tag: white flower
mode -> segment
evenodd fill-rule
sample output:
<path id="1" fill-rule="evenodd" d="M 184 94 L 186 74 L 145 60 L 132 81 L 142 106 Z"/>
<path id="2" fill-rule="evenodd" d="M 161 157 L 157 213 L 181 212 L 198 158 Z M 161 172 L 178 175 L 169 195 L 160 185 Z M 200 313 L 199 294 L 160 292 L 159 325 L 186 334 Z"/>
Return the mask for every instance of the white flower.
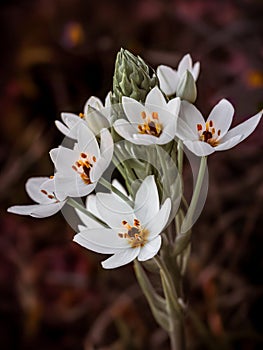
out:
<path id="1" fill-rule="evenodd" d="M 8 212 L 23 215 L 29 215 L 33 217 L 39 218 L 48 217 L 58 212 L 62 208 L 66 201 L 59 201 L 56 197 L 54 191 L 55 191 L 54 180 L 53 178 L 43 177 L 35 177 L 29 179 L 26 183 L 25 187 L 28 194 L 38 204 L 28 205 L 23 205 L 13 206 L 7 209 Z"/>
<path id="2" fill-rule="evenodd" d="M 56 195 L 59 199 L 63 199 L 67 196 L 72 197 L 82 197 L 92 192 L 96 186 L 97 182 L 109 165 L 111 161 L 113 153 L 113 141 L 108 129 L 102 129 L 100 136 L 100 148 L 94 135 L 86 125 L 83 125 L 78 128 L 77 138 L 77 142 L 72 150 L 61 146 L 50 151 L 50 155 L 57 171 L 54 178 L 55 182 L 55 191 Z"/>
<path id="3" fill-rule="evenodd" d="M 180 107 L 180 98 L 174 98 L 167 103 L 162 93 L 158 87 L 154 87 L 148 94 L 144 105 L 132 98 L 126 97 L 122 97 L 122 105 L 128 120 L 120 119 L 116 120 L 113 126 L 118 133 L 124 138 L 133 143 L 142 145 L 157 144 L 166 144 L 174 138 L 176 131 L 176 124 Z"/>
<path id="4" fill-rule="evenodd" d="M 177 91 L 177 88 L 180 80 L 183 76 L 187 70 L 191 73 L 195 81 L 197 80 L 199 74 L 200 68 L 200 63 L 196 62 L 193 66 L 192 57 L 188 54 L 181 59 L 178 65 L 178 70 L 177 70 L 165 65 L 160 65 L 157 69 L 157 75 L 160 83 L 160 87 L 163 92 L 168 96 L 174 95 Z"/>
<path id="5" fill-rule="evenodd" d="M 108 93 L 105 100 L 105 107 L 99 98 L 92 96 L 86 101 L 84 108 L 84 113 L 80 113 L 79 116 L 75 114 L 71 113 L 62 113 L 61 118 L 64 124 L 56 119 L 55 123 L 58 129 L 65 135 L 76 140 L 77 136 L 78 128 L 79 124 L 86 123 L 91 130 L 96 135 L 104 128 L 108 128 L 110 125 L 110 115 L 111 111 L 110 106 L 111 106 L 110 99 L 110 93 Z"/>
<path id="6" fill-rule="evenodd" d="M 239 125 L 229 130 L 234 113 L 234 109 L 231 103 L 225 99 L 222 99 L 212 110 L 206 122 L 203 117 L 196 107 L 186 101 L 182 101 L 180 114 L 177 125 L 177 135 L 183 142 L 186 147 L 192 152 L 198 156 L 206 156 L 216 151 L 220 151 L 229 149 L 235 146 L 242 141 L 252 133 L 260 121 L 262 115 L 262 111 Z"/>
<path id="7" fill-rule="evenodd" d="M 111 193 L 99 193 L 95 195 L 89 208 L 93 210 L 93 214 L 101 218 L 108 224 L 109 228 L 102 227 L 87 229 L 83 229 L 74 237 L 74 241 L 88 249 L 99 253 L 108 254 L 114 254 L 109 258 L 101 263 L 105 269 L 114 268 L 127 264 L 136 258 L 140 261 L 144 261 L 152 258 L 158 253 L 161 245 L 161 238 L 160 234 L 164 229 L 169 217 L 171 208 L 171 202 L 168 197 L 160 208 L 158 192 L 153 175 L 151 175 L 144 180 L 136 194 L 134 208 L 117 196 Z"/>

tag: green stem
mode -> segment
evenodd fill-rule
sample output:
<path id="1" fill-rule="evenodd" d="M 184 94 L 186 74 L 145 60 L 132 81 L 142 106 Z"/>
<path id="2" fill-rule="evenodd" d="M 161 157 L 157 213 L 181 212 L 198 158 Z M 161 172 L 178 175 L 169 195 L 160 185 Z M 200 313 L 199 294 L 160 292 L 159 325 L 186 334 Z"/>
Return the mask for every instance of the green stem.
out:
<path id="1" fill-rule="evenodd" d="M 118 195 L 120 198 L 126 202 L 128 202 L 129 205 L 133 207 L 133 202 L 125 195 L 114 186 L 105 179 L 104 178 L 100 178 L 99 183 L 105 187 L 106 188 Z"/>
<path id="2" fill-rule="evenodd" d="M 183 145 L 181 140 L 178 140 L 177 149 L 178 153 L 177 151 L 177 162 L 178 172 L 180 175 L 180 176 L 182 175 L 183 167 Z"/>
<path id="3" fill-rule="evenodd" d="M 104 226 L 104 227 L 108 227 L 107 224 L 100 219 L 96 216 L 90 212 L 86 210 L 84 206 L 83 206 L 73 199 L 72 198 L 68 198 L 70 199 L 67 199 L 67 204 L 76 209 L 77 209 L 83 213 L 88 216 L 92 219 L 98 222 Z"/>
<path id="4" fill-rule="evenodd" d="M 206 168 L 207 161 L 207 157 L 201 157 L 201 158 L 198 175 L 195 187 L 191 201 L 184 221 L 181 228 L 181 233 L 185 233 L 186 232 L 191 228 L 192 224 L 193 217 L 200 194 L 200 193 L 202 186 Z"/>
<path id="5" fill-rule="evenodd" d="M 163 262 L 161 258 L 157 255 L 153 258 L 156 263 L 161 271 L 163 272 L 164 278 L 166 282 L 167 288 L 169 290 L 169 294 L 174 308 L 179 316 L 180 316 L 181 312 L 181 307 L 177 299 L 178 298 L 177 291 L 176 291 L 174 283 L 170 274 L 166 266 Z"/>

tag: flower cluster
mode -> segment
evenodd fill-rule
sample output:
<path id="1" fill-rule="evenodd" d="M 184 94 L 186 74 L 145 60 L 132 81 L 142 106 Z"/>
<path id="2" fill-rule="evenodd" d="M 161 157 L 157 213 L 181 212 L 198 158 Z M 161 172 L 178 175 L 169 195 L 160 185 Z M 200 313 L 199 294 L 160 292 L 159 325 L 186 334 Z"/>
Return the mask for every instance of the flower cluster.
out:
<path id="1" fill-rule="evenodd" d="M 199 61 L 193 64 L 189 54 L 183 57 L 176 70 L 162 64 L 158 67 L 156 73 L 139 57 L 134 56 L 126 50 L 121 50 L 117 58 L 112 91 L 108 93 L 104 105 L 98 98 L 93 96 L 88 99 L 84 107 L 84 111 L 78 115 L 70 113 L 61 113 L 62 122 L 56 121 L 57 128 L 66 136 L 71 139 L 72 148 L 62 145 L 50 151 L 50 156 L 55 168 L 54 174 L 50 177 L 30 178 L 26 184 L 26 191 L 37 204 L 9 207 L 8 212 L 41 218 L 55 214 L 66 204 L 74 207 L 82 222 L 79 226 L 79 232 L 74 236 L 74 241 L 88 249 L 104 254 L 113 254 L 101 264 L 105 268 L 114 268 L 128 263 L 136 259 L 140 261 L 150 260 L 157 255 L 162 245 L 166 250 L 168 241 L 175 255 L 184 252 L 189 242 L 189 238 L 179 250 L 180 226 L 185 219 L 192 220 L 197 191 L 188 211 L 178 207 L 180 192 L 177 187 L 177 177 L 182 176 L 182 146 L 186 148 L 197 156 L 203 158 L 216 151 L 226 150 L 235 146 L 251 134 L 258 124 L 262 115 L 262 111 L 229 131 L 235 111 L 231 103 L 225 99 L 219 101 L 206 120 L 194 105 L 197 95 L 196 83 L 200 69 Z M 111 163 L 115 165 L 125 185 L 125 189 L 115 182 L 107 181 L 103 176 Z M 178 173 L 171 181 L 171 172 L 166 160 L 159 156 L 162 149 L 178 167 Z M 100 192 L 92 194 L 99 183 L 108 189 L 108 193 Z M 87 196 L 86 206 L 81 206 L 74 198 Z M 160 172 L 150 163 L 155 159 L 160 165 Z M 175 221 L 178 232 L 172 232 Z M 137 155 L 144 153 L 144 158 Z"/>

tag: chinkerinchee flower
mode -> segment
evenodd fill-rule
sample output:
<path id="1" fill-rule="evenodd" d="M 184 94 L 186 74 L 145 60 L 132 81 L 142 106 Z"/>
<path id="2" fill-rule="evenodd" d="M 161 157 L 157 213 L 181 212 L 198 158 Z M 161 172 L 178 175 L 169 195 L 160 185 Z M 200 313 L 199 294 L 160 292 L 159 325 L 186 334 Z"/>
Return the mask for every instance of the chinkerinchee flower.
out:
<path id="1" fill-rule="evenodd" d="M 148 94 L 145 101 L 145 105 L 131 98 L 127 97 L 122 97 L 122 105 L 128 120 L 122 119 L 118 119 L 114 124 L 115 130 L 125 139 L 133 143 L 142 145 L 157 144 L 166 144 L 174 138 L 176 130 L 176 126 L 180 105 L 180 98 L 174 98 L 167 103 L 162 93 L 158 87 L 154 87 Z"/>
<path id="2" fill-rule="evenodd" d="M 7 212 L 23 215 L 29 215 L 33 217 L 39 218 L 48 217 L 58 212 L 62 208 L 66 201 L 59 201 L 56 196 L 54 192 L 55 192 L 54 179 L 46 177 L 35 177 L 29 179 L 26 183 L 25 187 L 28 194 L 37 204 L 29 205 L 19 205 L 8 208 Z"/>
<path id="3" fill-rule="evenodd" d="M 94 228 L 91 222 L 90 229 L 82 228 L 78 234 L 74 236 L 74 241 L 86 248 L 99 253 L 108 254 L 114 254 L 109 258 L 102 262 L 102 266 L 107 269 L 114 268 L 127 264 L 137 258 L 140 261 L 145 261 L 155 256 L 159 251 L 161 244 L 161 234 L 169 218 L 171 207 L 171 201 L 168 197 L 160 208 L 158 192 L 153 175 L 145 178 L 136 195 L 133 208 L 126 202 L 115 194 L 109 193 L 98 193 L 93 198 L 90 207 L 95 215 L 103 220 L 110 228 L 100 227 Z"/>
<path id="4" fill-rule="evenodd" d="M 212 110 L 206 122 L 203 117 L 196 107 L 186 101 L 182 101 L 180 114 L 177 125 L 177 135 L 183 142 L 186 147 L 192 152 L 198 156 L 206 156 L 216 151 L 220 151 L 229 149 L 235 146 L 242 141 L 252 133 L 260 121 L 262 115 L 262 111 L 250 118 L 248 120 L 229 130 L 232 120 L 234 112 L 234 109 L 231 103 L 225 99 L 222 99 Z"/>
<path id="5" fill-rule="evenodd" d="M 63 200 L 66 196 L 73 197 L 82 197 L 92 192 L 103 173 L 107 168 L 111 161 L 113 153 L 113 141 L 108 129 L 102 129 L 100 136 L 100 148 L 94 135 L 85 124 L 78 128 L 77 142 L 72 150 L 61 146 L 50 151 L 50 155 L 57 171 L 54 178 L 55 182 L 55 192 L 58 199 Z"/>
<path id="6" fill-rule="evenodd" d="M 160 87 L 163 92 L 168 96 L 174 95 L 177 91 L 178 85 L 180 80 L 183 76 L 187 70 L 191 73 L 195 81 L 197 80 L 199 74 L 200 68 L 200 63 L 196 62 L 193 66 L 192 57 L 188 54 L 181 59 L 178 65 L 178 70 L 177 70 L 165 65 L 160 65 L 157 69 L 157 75 L 160 83 Z"/>
<path id="7" fill-rule="evenodd" d="M 99 134 L 102 129 L 110 127 L 110 93 L 108 93 L 105 100 L 105 107 L 100 99 L 94 96 L 90 97 L 85 104 L 84 109 L 84 113 L 81 113 L 78 115 L 71 113 L 62 113 L 61 118 L 64 124 L 56 119 L 55 123 L 58 129 L 65 135 L 71 138 L 76 139 L 77 137 L 78 127 L 80 123 L 86 123 L 91 130 L 95 135 Z"/>

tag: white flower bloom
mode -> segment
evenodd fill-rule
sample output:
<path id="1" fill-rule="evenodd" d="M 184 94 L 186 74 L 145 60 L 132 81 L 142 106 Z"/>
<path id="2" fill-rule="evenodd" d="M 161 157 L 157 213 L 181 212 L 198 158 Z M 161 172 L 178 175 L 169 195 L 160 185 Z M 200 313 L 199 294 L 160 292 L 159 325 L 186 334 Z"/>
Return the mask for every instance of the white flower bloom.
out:
<path id="1" fill-rule="evenodd" d="M 58 212 L 62 208 L 66 201 L 60 201 L 56 198 L 55 193 L 54 179 L 46 177 L 35 177 L 29 179 L 26 183 L 25 187 L 28 194 L 38 204 L 28 205 L 23 205 L 13 206 L 7 209 L 8 212 L 23 215 L 29 215 L 33 217 L 39 218 L 48 217 Z"/>
<path id="2" fill-rule="evenodd" d="M 229 130 L 234 114 L 234 109 L 231 103 L 225 99 L 222 99 L 212 110 L 206 122 L 197 108 L 191 104 L 185 101 L 182 102 L 180 114 L 177 125 L 177 135 L 183 142 L 186 147 L 192 152 L 198 156 L 206 156 L 216 151 L 220 151 L 229 149 L 235 146 L 246 138 L 254 131 L 260 120 L 262 115 L 262 111 L 239 125 L 230 130 Z"/>
<path id="3" fill-rule="evenodd" d="M 113 151 L 113 141 L 108 129 L 102 129 L 100 136 L 100 148 L 94 135 L 86 125 L 84 125 L 78 128 L 77 142 L 72 150 L 61 146 L 50 151 L 50 155 L 57 171 L 54 178 L 55 182 L 55 192 L 58 199 L 63 200 L 65 196 L 74 197 L 82 197 L 92 192 L 96 186 L 98 181 L 111 162 Z"/>
<path id="4" fill-rule="evenodd" d="M 167 103 L 162 93 L 158 87 L 154 87 L 148 94 L 144 105 L 132 98 L 126 97 L 122 97 L 122 105 L 128 120 L 122 119 L 116 120 L 113 126 L 118 133 L 124 138 L 133 143 L 142 145 L 157 144 L 166 144 L 174 138 L 176 131 L 176 124 L 180 107 L 180 98 L 174 98 Z"/>
<path id="5" fill-rule="evenodd" d="M 56 119 L 55 123 L 57 127 L 64 135 L 74 139 L 78 138 L 77 137 L 78 128 L 79 124 L 85 124 L 85 122 L 96 136 L 103 128 L 108 128 L 110 125 L 110 115 L 111 111 L 110 106 L 111 106 L 110 99 L 110 93 L 108 93 L 105 100 L 105 107 L 100 99 L 94 96 L 90 97 L 85 104 L 84 109 L 84 113 L 80 113 L 79 116 L 75 114 L 71 113 L 62 113 L 61 118 L 64 124 Z"/>
<path id="6" fill-rule="evenodd" d="M 160 65 L 157 69 L 157 75 L 160 83 L 160 87 L 163 92 L 168 96 L 174 95 L 177 91 L 177 88 L 180 80 L 183 76 L 187 70 L 191 73 L 195 81 L 197 80 L 199 74 L 200 68 L 200 64 L 201 63 L 197 62 L 193 65 L 192 59 L 190 55 L 186 54 L 181 60 L 178 65 L 178 69 L 177 70 L 165 65 Z"/>
<path id="7" fill-rule="evenodd" d="M 102 262 L 102 266 L 107 269 L 114 268 L 127 264 L 136 258 L 140 261 L 144 261 L 153 258 L 158 252 L 161 245 L 161 238 L 160 234 L 164 229 L 169 217 L 171 208 L 171 201 L 168 197 L 160 208 L 158 192 L 153 174 L 144 180 L 136 194 L 134 208 L 119 197 L 111 193 L 99 193 L 94 196 L 89 206 L 90 210 L 108 224 L 109 228 L 99 227 L 88 229 L 83 229 L 74 237 L 74 241 L 88 249 L 99 253 L 110 254 L 114 254 L 109 258 Z"/>

